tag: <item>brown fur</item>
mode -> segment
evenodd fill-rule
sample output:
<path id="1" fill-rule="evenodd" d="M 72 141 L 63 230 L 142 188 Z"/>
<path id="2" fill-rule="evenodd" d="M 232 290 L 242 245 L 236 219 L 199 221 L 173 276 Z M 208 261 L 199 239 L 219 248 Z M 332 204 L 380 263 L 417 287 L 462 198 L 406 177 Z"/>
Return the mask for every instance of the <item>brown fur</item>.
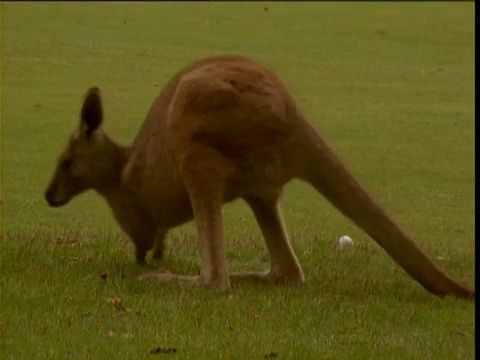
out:
<path id="1" fill-rule="evenodd" d="M 92 188 L 105 197 L 121 227 L 132 239 L 136 247 L 137 260 L 143 264 L 147 252 L 153 247 L 155 257 L 161 257 L 164 246 L 164 238 L 168 230 L 194 218 L 197 224 L 202 271 L 198 277 L 151 273 L 144 276 L 166 281 L 174 279 L 197 282 L 221 289 L 228 288 L 231 280 L 244 279 L 271 282 L 283 281 L 304 282 L 303 272 L 292 249 L 282 220 L 279 201 L 283 186 L 295 177 L 311 184 L 335 206 L 382 246 L 401 267 L 430 292 L 440 296 L 451 295 L 462 298 L 474 299 L 474 292 L 460 285 L 438 269 L 362 187 L 304 117 L 288 90 L 275 74 L 262 64 L 242 56 L 220 56 L 201 60 L 182 70 L 171 79 L 154 102 L 136 138 L 130 148 L 116 145 L 101 129 L 102 111 L 99 89 L 91 88 L 88 92 L 82 109 L 80 127 L 72 136 L 66 149 L 60 157 L 56 172 L 45 195 L 51 206 L 61 206 L 86 189 Z M 264 236 L 271 257 L 271 270 L 266 273 L 229 274 L 226 262 L 223 234 L 222 204 L 242 197 L 251 208 Z"/>

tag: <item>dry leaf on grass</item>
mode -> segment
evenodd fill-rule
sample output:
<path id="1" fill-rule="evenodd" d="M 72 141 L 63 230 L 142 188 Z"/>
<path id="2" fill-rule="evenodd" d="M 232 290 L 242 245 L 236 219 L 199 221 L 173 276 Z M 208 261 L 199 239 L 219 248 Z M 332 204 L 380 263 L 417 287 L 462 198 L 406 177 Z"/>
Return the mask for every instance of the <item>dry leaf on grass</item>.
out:
<path id="1" fill-rule="evenodd" d="M 176 348 L 172 347 L 168 347 L 162 346 L 161 347 L 157 347 L 151 350 L 150 353 L 151 354 L 166 354 L 175 353 L 177 352 Z"/>
<path id="2" fill-rule="evenodd" d="M 118 297 L 113 297 L 115 298 L 108 298 L 107 301 L 108 303 L 113 305 L 118 311 L 124 311 L 131 312 L 131 310 L 127 308 L 124 307 L 122 303 L 122 299 Z"/>
<path id="3" fill-rule="evenodd" d="M 271 352 L 263 357 L 266 359 L 270 359 L 275 358 L 279 355 L 278 354 L 274 352 Z"/>

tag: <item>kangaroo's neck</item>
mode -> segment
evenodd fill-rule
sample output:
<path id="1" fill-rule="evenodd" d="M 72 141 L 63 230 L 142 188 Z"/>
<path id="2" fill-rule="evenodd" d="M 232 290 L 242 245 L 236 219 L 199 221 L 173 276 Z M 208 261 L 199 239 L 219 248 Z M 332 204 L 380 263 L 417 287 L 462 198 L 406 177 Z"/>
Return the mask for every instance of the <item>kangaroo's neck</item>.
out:
<path id="1" fill-rule="evenodd" d="M 99 175 L 99 180 L 96 186 L 94 187 L 97 192 L 104 197 L 112 208 L 120 205 L 124 198 L 132 197 L 130 193 L 122 184 L 122 174 L 128 160 L 130 151 L 130 146 L 123 146 L 110 139 L 107 135 L 103 135 L 103 139 L 105 147 L 105 152 L 108 154 L 104 163 L 104 167 L 101 175 Z"/>
<path id="2" fill-rule="evenodd" d="M 123 184 L 122 179 L 123 171 L 129 159 L 130 147 L 122 146 L 114 143 L 110 140 L 113 152 L 111 160 L 112 162 L 112 168 L 110 173 L 108 182 L 105 182 L 105 185 L 95 189 L 101 196 L 105 198 L 112 211 L 114 216 L 119 224 L 130 236 L 134 236 L 134 233 L 138 231 L 138 228 L 150 227 L 149 218 L 145 215 L 143 207 L 139 203 L 136 194 L 128 187 Z"/>

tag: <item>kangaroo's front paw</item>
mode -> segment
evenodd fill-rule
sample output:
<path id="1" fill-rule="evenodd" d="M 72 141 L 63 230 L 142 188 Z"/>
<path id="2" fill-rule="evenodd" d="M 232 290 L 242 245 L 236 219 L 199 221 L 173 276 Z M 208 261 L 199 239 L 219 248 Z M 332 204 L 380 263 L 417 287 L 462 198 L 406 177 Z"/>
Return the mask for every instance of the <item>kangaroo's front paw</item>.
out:
<path id="1" fill-rule="evenodd" d="M 163 249 L 155 249 L 152 255 L 152 257 L 154 260 L 158 260 L 162 259 L 163 255 Z"/>
<path id="2" fill-rule="evenodd" d="M 146 263 L 146 261 L 145 260 L 147 251 L 138 247 L 137 247 L 135 252 L 136 260 L 139 265 L 145 265 Z"/>

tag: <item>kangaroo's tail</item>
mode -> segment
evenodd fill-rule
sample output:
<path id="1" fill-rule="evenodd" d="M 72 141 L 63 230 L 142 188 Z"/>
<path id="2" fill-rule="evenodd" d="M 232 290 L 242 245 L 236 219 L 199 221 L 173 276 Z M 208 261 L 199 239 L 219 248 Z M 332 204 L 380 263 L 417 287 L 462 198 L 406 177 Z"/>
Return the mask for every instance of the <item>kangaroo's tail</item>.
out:
<path id="1" fill-rule="evenodd" d="M 388 215 L 359 183 L 325 142 L 314 130 L 310 125 L 305 122 L 307 129 L 307 140 L 301 146 L 306 149 L 305 155 L 306 165 L 299 177 L 314 186 L 324 197 L 374 239 L 404 270 L 427 290 L 432 293 L 441 297 L 448 295 L 466 299 L 474 299 L 475 295 L 474 291 L 463 286 L 455 281 L 439 269 L 411 239 Z"/>

